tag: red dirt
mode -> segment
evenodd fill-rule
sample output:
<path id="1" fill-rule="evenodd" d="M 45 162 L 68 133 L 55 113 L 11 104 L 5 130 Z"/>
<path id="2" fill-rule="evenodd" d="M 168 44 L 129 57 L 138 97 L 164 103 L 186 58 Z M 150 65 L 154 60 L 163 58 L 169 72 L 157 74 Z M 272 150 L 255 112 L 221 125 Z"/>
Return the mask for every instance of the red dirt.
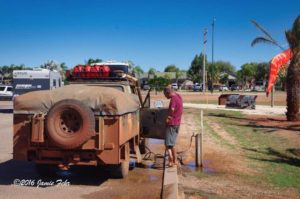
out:
<path id="1" fill-rule="evenodd" d="M 202 92 L 191 92 L 186 91 L 188 92 L 178 92 L 183 98 L 184 103 L 185 102 L 200 101 L 207 101 L 211 103 L 217 103 L 218 101 L 218 97 L 222 94 L 233 94 L 238 92 L 223 92 L 225 93 L 219 92 L 210 93 L 206 92 L 205 94 L 202 94 Z M 271 97 L 266 97 L 266 94 L 263 92 L 254 92 L 256 93 L 250 92 L 242 92 L 244 93 L 239 92 L 238 94 L 249 95 L 257 95 L 257 99 L 256 100 L 257 104 L 264 104 L 266 105 L 271 103 Z M 286 94 L 283 92 L 277 92 L 274 97 L 275 101 L 275 105 L 285 105 L 286 101 Z M 151 98 L 154 99 L 164 99 L 164 97 L 162 93 L 158 91 L 157 96 L 155 92 L 151 92 Z"/>
<path id="2" fill-rule="evenodd" d="M 281 189 L 265 184 L 258 185 L 250 182 L 243 179 L 242 175 L 259 175 L 258 172 L 249 166 L 251 164 L 250 160 L 245 157 L 241 150 L 232 149 L 224 146 L 208 135 L 204 135 L 203 148 L 203 164 L 202 173 L 203 177 L 195 177 L 197 170 L 194 165 L 194 147 L 188 153 L 182 154 L 183 158 L 182 175 L 179 177 L 180 181 L 180 185 L 186 194 L 186 198 L 271 198 L 300 198 L 299 193 L 294 189 Z M 284 116 L 256 116 L 250 115 L 248 118 L 239 120 L 243 123 L 272 129 L 272 133 L 289 140 L 293 146 L 300 146 L 300 122 L 296 123 L 286 121 Z M 197 124 L 193 123 L 193 116 L 190 112 L 195 110 L 185 111 L 183 121 L 177 143 L 178 149 L 180 152 L 188 147 L 188 141 L 193 132 L 197 132 Z M 225 129 L 221 129 L 219 124 L 211 118 L 206 117 L 207 122 L 218 134 L 218 135 L 231 144 L 235 143 L 234 138 L 227 133 Z M 210 177 L 206 177 L 207 173 Z"/>

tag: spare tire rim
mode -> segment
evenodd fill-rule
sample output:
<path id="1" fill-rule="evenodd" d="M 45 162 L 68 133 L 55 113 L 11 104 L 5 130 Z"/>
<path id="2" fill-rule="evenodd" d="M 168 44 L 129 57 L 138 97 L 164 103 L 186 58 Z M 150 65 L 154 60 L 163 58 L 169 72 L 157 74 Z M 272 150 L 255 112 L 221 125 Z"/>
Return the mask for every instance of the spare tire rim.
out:
<path id="1" fill-rule="evenodd" d="M 63 111 L 60 116 L 60 120 L 59 127 L 64 133 L 69 134 L 73 134 L 80 130 L 82 122 L 83 121 L 81 116 L 80 115 L 76 110 L 72 109 L 67 109 Z"/>

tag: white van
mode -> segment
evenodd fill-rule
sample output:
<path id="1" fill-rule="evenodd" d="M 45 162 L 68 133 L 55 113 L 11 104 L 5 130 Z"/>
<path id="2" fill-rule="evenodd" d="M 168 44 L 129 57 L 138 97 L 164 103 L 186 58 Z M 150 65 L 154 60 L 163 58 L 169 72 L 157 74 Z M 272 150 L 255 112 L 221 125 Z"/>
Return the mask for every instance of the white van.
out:
<path id="1" fill-rule="evenodd" d="M 0 85 L 0 100 L 11 100 L 13 96 L 13 88 L 12 86 L 4 85 Z"/>
<path id="2" fill-rule="evenodd" d="M 178 84 L 176 83 L 172 83 L 171 86 L 173 89 L 177 91 L 178 89 Z"/>

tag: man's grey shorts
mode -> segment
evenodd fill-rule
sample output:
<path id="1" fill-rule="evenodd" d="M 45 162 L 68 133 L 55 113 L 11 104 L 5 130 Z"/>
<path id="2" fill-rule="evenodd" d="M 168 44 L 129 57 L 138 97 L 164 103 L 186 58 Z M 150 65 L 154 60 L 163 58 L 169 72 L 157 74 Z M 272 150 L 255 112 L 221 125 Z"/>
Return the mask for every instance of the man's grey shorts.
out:
<path id="1" fill-rule="evenodd" d="M 176 142 L 176 140 L 179 130 L 179 126 L 167 126 L 166 130 L 165 145 L 168 146 L 174 146 Z"/>

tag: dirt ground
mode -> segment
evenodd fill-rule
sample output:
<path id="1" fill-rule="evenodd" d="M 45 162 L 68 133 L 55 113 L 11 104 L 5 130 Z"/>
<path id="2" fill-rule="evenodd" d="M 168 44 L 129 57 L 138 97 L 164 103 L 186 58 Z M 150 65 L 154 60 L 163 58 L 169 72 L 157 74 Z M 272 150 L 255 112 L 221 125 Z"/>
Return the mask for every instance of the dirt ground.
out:
<path id="1" fill-rule="evenodd" d="M 210 136 L 203 134 L 203 165 L 202 169 L 196 169 L 194 161 L 194 141 L 193 141 L 191 150 L 182 154 L 183 164 L 181 168 L 181 175 L 179 175 L 180 187 L 185 193 L 185 198 L 262 198 L 300 198 L 300 194 L 294 189 L 281 189 L 265 184 L 257 186 L 255 183 L 243 180 L 243 174 L 257 175 L 257 171 L 249 166 L 250 162 L 245 157 L 241 151 L 226 147 L 210 137 Z M 294 123 L 286 121 L 284 115 L 267 116 L 263 115 L 251 115 L 240 122 L 258 126 L 273 129 L 273 133 L 285 139 L 288 139 L 293 146 L 300 146 L 300 122 Z M 189 142 L 191 135 L 195 132 L 199 131 L 199 123 L 195 123 L 193 118 L 192 109 L 185 109 L 183 120 L 179 137 L 177 143 L 178 151 L 183 151 L 189 148 Z M 222 139 L 233 145 L 237 142 L 234 137 L 230 136 L 222 126 L 210 118 L 206 118 L 207 124 L 215 130 Z M 199 172 L 200 177 L 194 174 Z M 210 175 L 209 179 L 206 175 Z"/>
<path id="2" fill-rule="evenodd" d="M 194 161 L 194 138 L 190 147 L 191 136 L 195 133 L 199 131 L 200 122 L 195 122 L 194 114 L 195 108 L 192 109 L 185 109 L 179 136 L 177 142 L 177 148 L 180 154 L 183 164 L 179 169 L 179 183 L 180 190 L 184 192 L 186 199 L 201 198 L 214 198 L 218 199 L 237 198 L 277 198 L 281 199 L 290 198 L 300 198 L 300 193 L 296 190 L 291 188 L 287 189 L 278 188 L 267 184 L 259 184 L 259 187 L 255 182 L 251 183 L 243 178 L 243 174 L 257 175 L 257 171 L 250 166 L 250 163 L 243 154 L 243 152 L 229 147 L 225 147 L 207 134 L 203 134 L 203 164 L 202 168 L 196 168 Z M 267 128 L 271 129 L 273 134 L 289 141 L 294 148 L 299 148 L 300 144 L 300 123 L 295 123 L 287 122 L 283 112 L 280 116 L 271 114 L 265 115 L 249 115 L 245 118 L 240 120 L 241 123 L 251 125 L 255 127 Z M 221 93 L 217 93 L 202 95 L 201 93 L 185 92 L 181 92 L 184 102 L 202 101 L 205 100 L 216 103 L 218 98 Z M 232 145 L 238 142 L 217 122 L 210 118 L 206 118 L 206 123 L 218 133 L 218 136 L 222 137 L 228 143 Z M 285 105 L 285 93 L 277 93 L 275 104 Z M 265 98 L 265 93 L 254 93 L 258 95 L 257 102 L 268 104 L 271 98 Z M 82 193 L 88 198 L 95 198 L 101 194 L 95 190 Z M 153 92 L 152 99 L 157 100 L 165 100 L 161 92 L 156 95 Z M 0 150 L 5 152 L 6 156 L 2 160 L 8 160 L 10 149 L 6 148 L 0 146 Z M 295 151 L 295 154 L 300 157 L 299 151 Z M 8 188 L 2 185 L 3 190 Z"/>
<path id="3" fill-rule="evenodd" d="M 195 122 L 193 111 L 197 108 L 203 108 L 203 101 L 214 104 L 213 108 L 221 108 L 216 106 L 220 92 L 211 94 L 207 93 L 204 95 L 200 93 L 186 92 L 179 92 L 182 96 L 185 104 L 192 102 L 201 103 L 185 110 L 179 136 L 177 142 L 177 147 L 183 164 L 179 170 L 179 186 L 181 191 L 185 193 L 185 199 L 204 198 L 214 198 L 218 199 L 237 198 L 277 198 L 281 199 L 296 198 L 300 198 L 300 192 L 293 188 L 281 188 L 265 183 L 258 183 L 247 180 L 242 176 L 256 175 L 260 175 L 245 156 L 242 150 L 238 150 L 225 146 L 206 134 L 203 135 L 203 167 L 198 169 L 195 165 L 195 156 L 194 139 L 190 142 L 193 133 L 199 132 L 200 122 Z M 300 144 L 300 122 L 287 122 L 285 116 L 285 105 L 286 95 L 282 92 L 275 93 L 275 105 L 280 105 L 281 107 L 269 108 L 271 98 L 266 98 L 265 93 L 248 93 L 258 95 L 256 103 L 267 106 L 257 106 L 256 110 L 245 112 L 246 118 L 239 120 L 241 124 L 245 124 L 254 128 L 260 128 L 269 129 L 272 134 L 282 139 L 288 140 L 290 147 L 299 148 Z M 219 123 L 211 118 L 205 118 L 207 124 L 224 140 L 231 145 L 235 145 L 238 142 Z M 152 99 L 157 100 L 165 100 L 161 92 L 157 94 L 153 93 Z M 293 152 L 300 158 L 300 151 Z"/>
<path id="4" fill-rule="evenodd" d="M 258 104 L 266 105 L 270 105 L 271 103 L 271 96 L 267 97 L 265 92 L 219 92 L 217 91 L 213 93 L 207 92 L 204 95 L 202 92 L 182 91 L 183 92 L 179 92 L 183 98 L 184 102 L 189 102 L 214 103 L 218 104 L 218 97 L 223 94 L 232 94 L 251 95 L 257 95 L 256 102 Z M 286 103 L 286 94 L 287 93 L 279 91 L 275 93 L 274 98 L 274 104 L 280 106 L 284 106 Z M 164 97 L 163 96 L 162 92 L 158 92 L 157 95 L 153 90 L 151 93 L 151 98 L 155 100 L 157 99 L 161 99 Z M 145 91 L 144 94 L 146 93 Z"/>

